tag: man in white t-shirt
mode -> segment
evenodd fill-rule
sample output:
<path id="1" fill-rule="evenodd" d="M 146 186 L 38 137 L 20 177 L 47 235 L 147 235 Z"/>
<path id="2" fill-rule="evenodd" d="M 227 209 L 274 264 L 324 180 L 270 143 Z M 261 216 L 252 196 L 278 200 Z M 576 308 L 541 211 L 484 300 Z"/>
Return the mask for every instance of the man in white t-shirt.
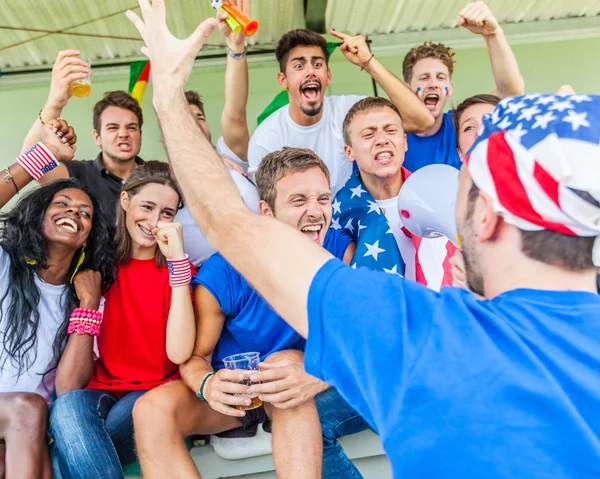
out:
<path id="1" fill-rule="evenodd" d="M 331 174 L 331 187 L 333 195 L 342 187 L 352 172 L 352 166 L 345 157 L 342 133 L 342 122 L 350 107 L 359 100 L 362 96 L 324 96 L 325 89 L 331 83 L 331 72 L 328 66 L 329 55 L 325 39 L 317 33 L 304 29 L 297 29 L 287 33 L 280 39 L 275 54 L 280 65 L 277 82 L 288 91 L 289 103 L 272 114 L 259 126 L 251 137 L 248 154 L 249 172 L 254 173 L 265 155 L 286 146 L 313 149 L 326 164 Z M 349 61 L 367 71 L 388 95 L 393 103 L 401 112 L 406 131 L 421 132 L 432 126 L 434 121 L 426 106 L 412 93 L 408 87 L 381 64 L 370 51 L 365 38 L 360 35 L 353 37 L 333 31 L 333 35 L 343 40 L 340 49 Z"/>
<path id="2" fill-rule="evenodd" d="M 397 199 L 404 181 L 411 173 L 402 166 L 407 146 L 401 118 L 397 108 L 387 99 L 376 97 L 367 97 L 356 103 L 349 111 L 343 123 L 343 132 L 346 145 L 345 152 L 350 162 L 356 162 L 358 169 L 338 193 L 333 204 L 334 215 L 331 228 L 344 229 L 357 240 L 357 250 L 353 261 L 354 265 L 401 275 L 436 290 L 443 286 L 452 284 L 452 279 L 449 258 L 456 248 L 444 238 L 425 240 L 411 234 L 404 228 L 397 206 Z"/>

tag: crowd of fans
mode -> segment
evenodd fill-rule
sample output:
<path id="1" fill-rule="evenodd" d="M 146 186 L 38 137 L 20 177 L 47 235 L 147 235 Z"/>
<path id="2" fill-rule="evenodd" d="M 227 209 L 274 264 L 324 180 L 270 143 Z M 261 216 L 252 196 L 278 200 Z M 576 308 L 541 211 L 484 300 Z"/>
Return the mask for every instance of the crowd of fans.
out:
<path id="1" fill-rule="evenodd" d="M 496 88 L 459 101 L 447 112 L 453 93 L 454 51 L 443 43 L 427 42 L 412 48 L 404 58 L 401 81 L 372 54 L 364 37 L 337 33 L 345 59 L 373 77 L 389 97 L 324 96 L 332 80 L 326 39 L 306 29 L 291 30 L 280 39 L 276 52 L 279 84 L 288 91 L 289 104 L 272 113 L 250 136 L 247 120 L 248 78 L 243 34 L 232 32 L 222 11 L 183 45 L 198 47 L 216 23 L 228 45 L 221 136 L 213 143 L 199 92 L 183 91 L 184 76 L 168 80 L 167 61 L 160 54 L 173 37 L 160 38 L 160 2 L 141 2 L 145 22 L 130 14 L 145 40 L 153 65 L 155 105 L 171 164 L 140 159 L 143 113 L 136 100 L 124 91 L 108 91 L 93 109 L 94 140 L 101 151 L 94 160 L 75 160 L 76 132 L 61 115 L 70 98 L 69 85 L 90 72 L 76 49 L 57 53 L 48 97 L 25 139 L 22 152 L 0 183 L 0 207 L 5 205 L 33 180 L 40 185 L 0 216 L 0 478 L 121 478 L 124 466 L 139 460 L 145 477 L 200 477 L 184 439 L 194 435 L 253 436 L 259 426 L 272 434 L 273 461 L 279 478 L 362 478 L 337 440 L 369 428 L 379 433 L 397 477 L 426 477 L 425 471 L 447 471 L 447 477 L 506 477 L 518 469 L 527 477 L 590 477 L 600 473 L 600 426 L 587 413 L 600 390 L 598 325 L 564 325 L 564 321 L 600 318 L 600 300 L 576 274 L 595 275 L 598 264 L 592 263 L 593 234 L 599 223 L 597 176 L 587 189 L 571 183 L 579 210 L 589 209 L 596 222 L 567 233 L 553 217 L 533 232 L 510 216 L 524 218 L 510 208 L 498 227 L 499 182 L 493 196 L 482 186 L 503 173 L 493 169 L 476 177 L 478 133 L 492 127 L 509 130 L 508 116 L 526 108 L 504 98 L 523 96 L 525 87 L 516 59 L 498 22 L 484 2 L 472 2 L 458 13 L 457 25 L 484 37 Z M 460 219 L 461 250 L 446 238 L 424 240 L 405 229 L 396 204 L 405 181 L 414 171 L 435 163 L 461 169 Z M 523 230 L 524 259 L 564 269 L 563 283 L 540 283 L 544 301 L 518 283 L 503 289 L 488 279 L 513 254 L 503 248 L 511 224 Z M 249 379 L 224 365 L 226 356 L 259 351 L 262 365 Z M 540 320 L 530 327 L 545 334 L 543 343 L 527 335 L 536 309 L 560 315 L 561 326 Z M 194 185 L 182 166 L 188 157 L 209 173 Z M 563 354 L 567 369 L 555 369 L 541 357 Z M 493 298 L 512 290 L 531 301 L 519 310 L 514 297 Z M 568 86 L 540 106 L 571 98 Z M 254 264 L 245 250 L 249 247 L 265 260 Z M 536 414 L 517 406 L 519 393 Z M 303 272 L 320 260 L 322 269 L 305 276 Z M 451 344 L 473 352 L 458 358 Z M 573 104 L 600 101 L 580 94 Z M 236 223 L 239 208 L 253 212 Z M 556 447 L 557 432 L 563 432 L 564 447 Z M 230 2 L 247 12 L 247 0 Z M 465 374 L 455 378 L 451 363 Z M 180 61 L 191 70 L 190 55 Z M 489 329 L 496 335 L 479 339 Z"/>

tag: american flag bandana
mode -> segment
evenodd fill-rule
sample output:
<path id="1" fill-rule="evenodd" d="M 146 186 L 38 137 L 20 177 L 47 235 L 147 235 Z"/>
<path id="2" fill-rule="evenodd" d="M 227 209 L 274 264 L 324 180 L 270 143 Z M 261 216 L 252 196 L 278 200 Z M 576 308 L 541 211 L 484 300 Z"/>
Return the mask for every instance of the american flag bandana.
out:
<path id="1" fill-rule="evenodd" d="M 570 235 L 596 238 L 593 256 L 594 264 L 600 268 L 600 208 L 580 197 L 573 190 L 587 191 L 595 200 L 600 201 L 600 96 L 586 95 L 547 95 L 534 94 L 503 99 L 491 115 L 484 118 L 482 129 L 466 160 L 469 172 L 475 184 L 492 198 L 495 211 L 509 223 L 525 231 L 549 230 Z"/>
<path id="2" fill-rule="evenodd" d="M 353 268 L 364 267 L 406 277 L 406 271 L 414 271 L 414 278 L 408 277 L 436 291 L 442 287 L 452 285 L 451 267 L 449 260 L 456 250 L 450 241 L 425 240 L 409 232 L 403 226 L 402 231 L 415 245 L 415 255 L 409 258 L 403 258 L 400 252 L 391 226 L 384 213 L 362 183 L 359 172 L 354 172 L 344 186 L 337 194 L 332 204 L 333 214 L 330 228 L 343 230 L 349 234 L 357 244 L 356 251 L 351 263 Z M 403 178 L 408 178 L 410 172 L 403 168 Z"/>

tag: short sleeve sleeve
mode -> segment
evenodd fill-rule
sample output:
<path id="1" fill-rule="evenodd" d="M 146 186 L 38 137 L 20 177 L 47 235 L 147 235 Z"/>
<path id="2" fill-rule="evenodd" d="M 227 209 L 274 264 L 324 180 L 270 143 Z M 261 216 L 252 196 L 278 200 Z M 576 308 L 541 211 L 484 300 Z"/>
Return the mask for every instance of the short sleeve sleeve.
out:
<path id="1" fill-rule="evenodd" d="M 262 123 L 255 131 L 250 140 L 248 148 L 248 161 L 249 167 L 248 169 L 249 173 L 255 173 L 257 170 L 263 157 L 272 151 L 279 149 L 279 147 L 274 145 L 268 145 L 272 142 L 271 138 L 272 134 L 267 126 L 267 123 Z"/>
<path id="2" fill-rule="evenodd" d="M 235 302 L 233 296 L 236 290 L 235 285 L 232 285 L 232 276 L 231 271 L 235 272 L 219 253 L 217 253 L 207 260 L 199 269 L 197 273 L 192 280 L 192 286 L 195 290 L 196 286 L 201 285 L 207 289 L 218 302 L 224 314 L 228 316 L 235 314 Z"/>
<path id="3" fill-rule="evenodd" d="M 343 231 L 338 230 L 330 229 L 327 233 L 324 243 L 324 248 L 328 251 L 338 259 L 343 259 L 345 253 L 353 239 L 351 236 Z"/>

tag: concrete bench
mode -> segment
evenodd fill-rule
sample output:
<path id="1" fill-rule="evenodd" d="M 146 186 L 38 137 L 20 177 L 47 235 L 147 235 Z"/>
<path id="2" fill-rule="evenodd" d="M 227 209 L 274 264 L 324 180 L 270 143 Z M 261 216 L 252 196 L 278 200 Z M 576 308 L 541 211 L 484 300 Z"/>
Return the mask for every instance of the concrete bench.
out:
<path id="1" fill-rule="evenodd" d="M 191 454 L 201 474 L 203 479 L 222 479 L 243 477 L 249 479 L 276 479 L 271 453 L 271 435 L 264 432 L 260 426 L 257 434 L 254 438 L 226 439 L 211 436 L 210 445 L 191 448 Z M 340 441 L 346 453 L 366 479 L 392 479 L 391 469 L 380 443 L 379 437 L 371 431 L 364 431 L 360 433 L 344 437 Z M 142 479 L 139 475 L 128 475 L 127 477 Z"/>

